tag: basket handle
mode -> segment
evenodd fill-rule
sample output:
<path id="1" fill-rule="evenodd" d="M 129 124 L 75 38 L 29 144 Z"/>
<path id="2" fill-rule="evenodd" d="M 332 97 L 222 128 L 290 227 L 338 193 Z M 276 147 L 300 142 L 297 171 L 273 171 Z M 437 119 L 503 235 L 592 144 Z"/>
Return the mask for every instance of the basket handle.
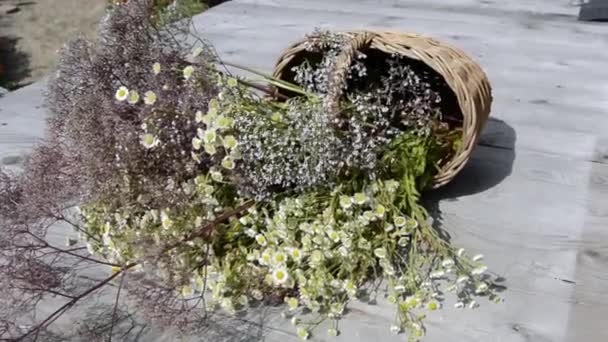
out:
<path id="1" fill-rule="evenodd" d="M 331 92 L 329 103 L 330 109 L 338 111 L 340 100 L 347 86 L 347 77 L 351 66 L 356 56 L 357 51 L 370 45 L 375 37 L 376 33 L 365 31 L 361 31 L 359 32 L 353 32 L 349 34 L 350 38 L 350 44 L 344 48 L 336 58 L 336 64 L 334 72 L 332 76 L 332 80 L 330 88 Z"/>

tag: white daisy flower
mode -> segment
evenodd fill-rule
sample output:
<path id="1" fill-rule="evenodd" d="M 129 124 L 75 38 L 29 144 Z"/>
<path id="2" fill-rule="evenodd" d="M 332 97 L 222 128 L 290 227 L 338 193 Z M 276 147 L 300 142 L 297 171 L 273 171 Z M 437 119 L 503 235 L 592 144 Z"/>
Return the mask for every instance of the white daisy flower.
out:
<path id="1" fill-rule="evenodd" d="M 476 268 L 471 271 L 471 274 L 476 275 L 480 275 L 487 271 L 487 266 L 483 265 L 480 266 Z"/>
<path id="2" fill-rule="evenodd" d="M 352 204 L 351 199 L 350 197 L 343 195 L 342 194 L 339 199 L 340 206 L 345 209 L 346 209 L 350 208 Z"/>
<path id="3" fill-rule="evenodd" d="M 393 221 L 395 225 L 396 226 L 400 228 L 406 225 L 407 221 L 407 220 L 405 217 L 401 216 L 396 216 Z"/>
<path id="4" fill-rule="evenodd" d="M 202 144 L 202 140 L 196 137 L 195 136 L 192 140 L 192 145 L 195 150 L 199 150 L 200 149 Z"/>
<path id="5" fill-rule="evenodd" d="M 265 250 L 260 257 L 260 259 L 258 260 L 261 265 L 267 266 L 271 264 L 272 260 L 272 256 L 270 251 L 269 250 Z M 257 240 L 257 235 L 256 237 L 256 242 Z M 265 241 L 265 238 L 264 239 Z"/>
<path id="6" fill-rule="evenodd" d="M 297 309 L 299 305 L 298 300 L 297 298 L 291 297 L 285 297 L 285 301 L 288 306 L 290 311 L 293 311 Z"/>
<path id="7" fill-rule="evenodd" d="M 274 265 L 283 265 L 287 260 L 287 256 L 282 252 L 278 252 L 274 254 L 273 259 Z"/>
<path id="8" fill-rule="evenodd" d="M 191 78 L 192 74 L 193 76 L 194 71 L 194 67 L 192 66 L 186 66 L 183 70 L 183 75 L 186 80 L 190 78 Z"/>
<path id="9" fill-rule="evenodd" d="M 356 193 L 352 198 L 353 203 L 355 204 L 362 205 L 366 203 L 368 199 L 366 195 L 363 193 Z"/>
<path id="10" fill-rule="evenodd" d="M 338 233 L 334 230 L 328 230 L 327 233 L 328 238 L 334 242 L 338 242 L 340 241 L 340 237 Z"/>
<path id="11" fill-rule="evenodd" d="M 165 211 L 161 211 L 161 223 L 164 229 L 168 229 L 172 226 L 172 222 L 168 215 Z"/>
<path id="12" fill-rule="evenodd" d="M 161 71 L 161 64 L 157 62 L 153 64 L 152 69 L 153 73 L 156 75 L 158 75 Z"/>
<path id="13" fill-rule="evenodd" d="M 376 248 L 374 251 L 374 255 L 379 258 L 381 259 L 385 259 L 387 255 L 387 252 L 385 248 Z"/>
<path id="14" fill-rule="evenodd" d="M 285 284 L 289 278 L 289 274 L 285 268 L 276 268 L 272 273 L 272 278 L 275 284 L 282 285 L 280 284 Z"/>
<path id="15" fill-rule="evenodd" d="M 207 129 L 209 130 L 205 130 L 202 135 L 202 139 L 208 144 L 215 143 L 217 136 L 216 131 L 213 129 Z"/>
<path id="16" fill-rule="evenodd" d="M 144 103 L 147 105 L 152 105 L 157 101 L 157 97 L 155 93 L 152 91 L 146 91 L 144 95 Z"/>
<path id="17" fill-rule="evenodd" d="M 234 166 L 235 168 L 234 162 L 230 156 L 225 156 L 227 157 L 224 157 L 221 163 L 222 167 L 223 167 L 230 170 L 234 169 Z"/>
<path id="18" fill-rule="evenodd" d="M 160 143 L 160 141 L 157 137 L 149 133 L 147 134 L 142 135 L 141 139 L 141 143 L 145 148 L 150 149 L 156 146 Z"/>
<path id="19" fill-rule="evenodd" d="M 234 121 L 233 120 L 232 118 L 229 118 L 222 115 L 220 115 L 216 118 L 215 123 L 219 129 L 226 129 L 232 126 Z"/>
<path id="20" fill-rule="evenodd" d="M 386 208 L 382 205 L 377 205 L 375 214 L 380 218 L 383 218 L 386 213 Z"/>
<path id="21" fill-rule="evenodd" d="M 237 148 L 238 143 L 235 137 L 231 135 L 228 135 L 223 138 L 223 143 L 224 147 L 230 150 L 235 148 L 236 146 Z"/>
<path id="22" fill-rule="evenodd" d="M 255 238 L 256 242 L 261 246 L 266 246 L 267 244 L 267 240 L 265 236 L 261 234 L 257 234 Z"/>
<path id="23" fill-rule="evenodd" d="M 236 78 L 232 78 L 232 77 L 227 80 L 227 84 L 228 86 L 233 88 L 237 86 L 238 84 L 238 80 Z"/>
<path id="24" fill-rule="evenodd" d="M 303 340 L 307 340 L 309 337 L 309 333 L 306 329 L 302 328 L 298 328 L 297 331 L 297 336 Z"/>
<path id="25" fill-rule="evenodd" d="M 119 101 L 123 101 L 127 99 L 129 94 L 129 93 L 128 89 L 124 86 L 120 86 L 117 90 L 115 96 L 115 98 Z"/>
<path id="26" fill-rule="evenodd" d="M 486 283 L 482 283 L 476 288 L 475 293 L 477 294 L 481 294 L 485 293 L 488 289 L 488 285 Z"/>
<path id="27" fill-rule="evenodd" d="M 221 182 L 223 180 L 223 176 L 221 172 L 215 171 L 211 171 L 210 174 L 212 179 L 217 182 Z"/>
<path id="28" fill-rule="evenodd" d="M 339 336 L 338 335 L 339 333 L 337 329 L 333 328 L 329 328 L 327 332 L 328 336 L 333 337 Z"/>
<path id="29" fill-rule="evenodd" d="M 302 257 L 302 253 L 300 249 L 296 248 L 292 248 L 290 252 L 290 257 L 295 261 L 300 261 Z"/>
<path id="30" fill-rule="evenodd" d="M 128 100 L 127 100 L 129 104 L 135 104 L 139 101 L 140 97 L 137 91 L 133 90 L 129 92 Z"/>
<path id="31" fill-rule="evenodd" d="M 203 121 L 204 117 L 203 113 L 201 112 L 203 111 L 196 111 L 195 114 L 195 122 L 197 123 L 201 123 Z"/>
<path id="32" fill-rule="evenodd" d="M 204 150 L 207 154 L 212 155 L 214 155 L 217 151 L 215 145 L 211 144 L 204 144 Z"/>
<path id="33" fill-rule="evenodd" d="M 252 289 L 251 295 L 253 298 L 259 301 L 263 299 L 263 294 L 260 290 L 256 289 L 254 289 L 253 291 Z"/>

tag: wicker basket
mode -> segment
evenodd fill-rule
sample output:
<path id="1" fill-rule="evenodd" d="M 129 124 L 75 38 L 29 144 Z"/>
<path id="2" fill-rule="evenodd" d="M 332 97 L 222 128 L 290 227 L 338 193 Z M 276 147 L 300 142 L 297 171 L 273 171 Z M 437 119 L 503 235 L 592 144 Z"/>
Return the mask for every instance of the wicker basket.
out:
<path id="1" fill-rule="evenodd" d="M 478 139 L 489 114 L 492 100 L 491 89 L 488 79 L 480 66 L 462 51 L 431 38 L 415 34 L 390 31 L 350 31 L 346 33 L 351 39 L 351 45 L 343 50 L 337 61 L 338 68 L 333 76 L 334 83 L 346 82 L 346 74 L 358 49 L 377 50 L 385 53 L 402 55 L 412 60 L 422 62 L 439 74 L 446 82 L 454 96 L 453 106 L 459 106 L 453 111 L 458 111 L 461 119 L 463 134 L 461 147 L 435 176 L 432 187 L 436 188 L 446 184 L 454 178 L 467 162 Z M 292 82 L 291 67 L 302 61 L 309 52 L 305 49 L 306 38 L 294 43 L 283 52 L 275 66 L 274 77 Z M 335 100 L 337 106 L 339 98 Z"/>

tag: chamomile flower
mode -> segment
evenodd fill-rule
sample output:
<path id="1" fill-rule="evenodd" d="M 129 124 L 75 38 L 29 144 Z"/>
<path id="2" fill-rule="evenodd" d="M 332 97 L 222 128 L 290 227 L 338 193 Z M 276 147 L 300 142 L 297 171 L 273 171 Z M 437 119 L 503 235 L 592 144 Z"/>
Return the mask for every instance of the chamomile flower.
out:
<path id="1" fill-rule="evenodd" d="M 192 140 L 192 145 L 195 151 L 200 149 L 202 144 L 202 140 L 197 137 L 194 137 Z"/>
<path id="2" fill-rule="evenodd" d="M 153 73 L 156 75 L 158 75 L 161 71 L 161 64 L 157 62 L 153 64 L 152 69 Z"/>
<path id="3" fill-rule="evenodd" d="M 334 337 L 338 336 L 339 332 L 337 329 L 333 328 L 329 328 L 327 331 L 328 336 L 333 337 Z"/>
<path id="4" fill-rule="evenodd" d="M 331 241 L 332 240 L 334 242 L 338 242 L 340 241 L 340 237 L 338 233 L 334 230 L 332 229 L 327 231 L 327 235 Z"/>
<path id="5" fill-rule="evenodd" d="M 213 155 L 217 152 L 216 148 L 214 144 L 204 144 L 204 150 L 207 154 L 212 155 Z"/>
<path id="6" fill-rule="evenodd" d="M 226 129 L 232 126 L 233 124 L 233 119 L 226 117 L 222 115 L 220 115 L 216 118 L 215 123 L 219 129 Z"/>
<path id="7" fill-rule="evenodd" d="M 479 254 L 475 255 L 472 259 L 472 261 L 477 262 L 483 260 L 483 256 L 484 257 L 482 254 Z"/>
<path id="8" fill-rule="evenodd" d="M 129 94 L 129 89 L 124 86 L 120 86 L 117 90 L 115 94 L 115 98 L 119 101 L 121 101 L 121 102 L 127 99 Z"/>
<path id="9" fill-rule="evenodd" d="M 409 243 L 409 239 L 406 237 L 400 237 L 397 243 L 398 245 L 402 247 L 406 247 Z"/>
<path id="10" fill-rule="evenodd" d="M 427 308 L 432 311 L 438 310 L 440 308 L 440 304 L 436 301 L 431 301 L 427 304 Z"/>
<path id="11" fill-rule="evenodd" d="M 157 95 L 152 91 L 146 91 L 144 95 L 144 103 L 147 105 L 153 105 L 157 100 Z"/>
<path id="12" fill-rule="evenodd" d="M 343 288 L 347 293 L 350 297 L 354 297 L 356 295 L 357 291 L 357 287 L 355 283 L 351 280 L 346 280 L 344 283 Z"/>
<path id="13" fill-rule="evenodd" d="M 343 195 L 339 197 L 339 203 L 342 208 L 347 209 L 351 207 L 352 205 L 351 198 L 347 196 Z"/>
<path id="14" fill-rule="evenodd" d="M 485 283 L 480 283 L 482 284 L 478 285 L 475 291 L 476 294 L 482 294 L 488 291 L 488 285 Z"/>
<path id="15" fill-rule="evenodd" d="M 135 90 L 133 90 L 129 92 L 128 100 L 127 100 L 129 104 L 135 104 L 139 101 L 140 97 L 138 92 Z"/>
<path id="16" fill-rule="evenodd" d="M 292 248 L 290 252 L 290 256 L 294 261 L 298 262 L 300 261 L 302 257 L 302 253 L 300 249 L 296 248 Z"/>
<path id="17" fill-rule="evenodd" d="M 169 216 L 165 211 L 161 211 L 161 224 L 164 229 L 170 229 L 173 223 Z"/>
<path id="18" fill-rule="evenodd" d="M 211 171 L 210 174 L 211 178 L 215 181 L 217 182 L 221 182 L 223 180 L 223 176 L 221 172 L 217 171 Z"/>
<path id="19" fill-rule="evenodd" d="M 375 214 L 380 218 L 383 218 L 386 212 L 386 208 L 382 205 L 377 205 Z"/>
<path id="20" fill-rule="evenodd" d="M 183 70 L 183 77 L 187 80 L 191 78 L 194 72 L 194 67 L 192 66 L 186 66 Z"/>
<path id="21" fill-rule="evenodd" d="M 238 80 L 235 78 L 234 78 L 230 77 L 232 78 L 228 78 L 227 83 L 228 86 L 233 88 L 237 86 L 238 84 Z"/>
<path id="22" fill-rule="evenodd" d="M 391 325 L 390 328 L 391 333 L 395 334 L 399 334 L 401 331 L 401 327 L 400 327 L 397 325 Z"/>
<path id="23" fill-rule="evenodd" d="M 140 141 L 143 146 L 148 149 L 154 148 L 156 146 L 160 143 L 160 141 L 157 137 L 149 133 L 147 134 L 142 135 Z"/>
<path id="24" fill-rule="evenodd" d="M 202 112 L 203 111 L 196 111 L 195 114 L 195 121 L 196 123 L 200 123 L 203 122 L 204 116 Z"/>
<path id="25" fill-rule="evenodd" d="M 395 226 L 400 228 L 405 226 L 407 222 L 407 220 L 405 217 L 401 216 L 396 216 L 393 221 L 393 222 L 395 225 Z"/>
<path id="26" fill-rule="evenodd" d="M 309 331 L 304 328 L 298 328 L 296 334 L 297 332 L 298 337 L 303 340 L 307 340 L 309 337 Z"/>
<path id="27" fill-rule="evenodd" d="M 293 311 L 297 309 L 299 305 L 298 300 L 297 298 L 291 297 L 285 297 L 285 301 L 288 306 L 290 311 Z"/>
<path id="28" fill-rule="evenodd" d="M 257 234 L 255 238 L 256 242 L 261 246 L 266 246 L 268 242 L 265 236 L 261 234 Z"/>
<path id="29" fill-rule="evenodd" d="M 256 300 L 261 301 L 264 297 L 262 291 L 258 290 L 259 289 L 254 289 L 253 291 L 252 289 L 251 296 Z"/>
<path id="30" fill-rule="evenodd" d="M 285 284 L 288 280 L 289 279 L 289 275 L 286 269 L 284 268 L 276 268 L 272 273 L 272 278 L 274 283 L 278 285 L 280 285 Z"/>
<path id="31" fill-rule="evenodd" d="M 273 261 L 274 265 L 283 265 L 287 260 L 287 256 L 282 252 L 276 252 L 273 257 Z"/>
<path id="32" fill-rule="evenodd" d="M 366 195 L 363 193 L 357 193 L 352 197 L 352 201 L 354 204 L 361 205 L 362 205 L 366 203 L 368 199 Z"/>
<path id="33" fill-rule="evenodd" d="M 207 129 L 209 130 L 205 130 L 202 135 L 202 138 L 205 143 L 210 144 L 215 143 L 217 136 L 216 131 L 213 129 Z"/>
<path id="34" fill-rule="evenodd" d="M 271 264 L 272 260 L 272 256 L 270 251 L 269 250 L 265 250 L 261 255 L 259 259 L 259 263 L 264 266 L 267 266 Z M 256 235 L 256 237 L 256 242 L 258 239 Z M 263 238 L 263 234 L 258 236 L 262 236 Z"/>
<path id="35" fill-rule="evenodd" d="M 478 267 L 477 267 L 471 271 L 471 274 L 476 275 L 480 275 L 487 271 L 487 266 L 483 265 L 482 265 Z"/>
<path id="36" fill-rule="evenodd" d="M 221 163 L 222 167 L 223 167 L 226 169 L 230 170 L 234 169 L 235 165 L 234 162 L 230 156 L 225 156 L 227 157 L 224 157 Z"/>
<path id="37" fill-rule="evenodd" d="M 237 147 L 238 143 L 236 139 L 233 135 L 228 135 L 224 137 L 223 138 L 223 146 L 227 149 L 231 150 Z"/>
<path id="38" fill-rule="evenodd" d="M 374 255 L 379 258 L 381 259 L 385 259 L 387 256 L 387 252 L 385 248 L 383 246 L 382 248 L 378 248 L 374 249 Z"/>

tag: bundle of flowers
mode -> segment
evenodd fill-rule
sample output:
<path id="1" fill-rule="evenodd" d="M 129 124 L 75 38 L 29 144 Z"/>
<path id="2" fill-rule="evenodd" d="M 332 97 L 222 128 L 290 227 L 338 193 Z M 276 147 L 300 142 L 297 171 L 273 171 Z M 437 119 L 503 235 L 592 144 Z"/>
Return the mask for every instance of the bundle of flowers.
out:
<path id="1" fill-rule="evenodd" d="M 321 318 L 332 322 L 328 335 L 339 335 L 337 321 L 346 314 L 349 301 L 373 301 L 380 292 L 396 309 L 395 321 L 386 324 L 394 332 L 406 331 L 412 340 L 424 336 L 423 311 L 440 309 L 445 293 L 454 292 L 459 308 L 475 308 L 477 295 L 500 300 L 493 290 L 481 255 L 470 256 L 461 248 L 453 247 L 439 235 L 421 201 L 421 193 L 460 143 L 461 130 L 445 121 L 442 80 L 426 69 L 413 67 L 402 57 L 394 55 L 368 63 L 367 56 L 360 52 L 347 71 L 350 87 L 335 81 L 336 60 L 345 51 L 345 37 L 340 34 L 316 32 L 309 49 L 323 53 L 315 60 L 304 60 L 293 68 L 294 82 L 287 82 L 253 71 L 291 97 L 283 96 L 228 73 L 209 45 L 184 46 L 173 36 L 154 31 L 141 10 L 147 2 L 133 0 L 116 7 L 106 23 L 104 39 L 95 46 L 78 40 L 65 51 L 58 75 L 51 83 L 53 137 L 47 145 L 61 161 L 42 178 L 48 183 L 69 182 L 71 191 L 44 200 L 62 202 L 75 196 L 81 200 L 78 229 L 91 254 L 113 266 L 115 274 L 142 274 L 174 292 L 184 303 L 196 300 L 202 313 L 221 309 L 233 314 L 256 302 L 283 302 L 299 337 L 307 339 Z M 25 172 L 33 173 L 45 164 L 33 158 Z M 11 190 L 22 203 L 31 197 L 26 190 Z M 127 291 L 138 295 L 137 285 Z"/>

